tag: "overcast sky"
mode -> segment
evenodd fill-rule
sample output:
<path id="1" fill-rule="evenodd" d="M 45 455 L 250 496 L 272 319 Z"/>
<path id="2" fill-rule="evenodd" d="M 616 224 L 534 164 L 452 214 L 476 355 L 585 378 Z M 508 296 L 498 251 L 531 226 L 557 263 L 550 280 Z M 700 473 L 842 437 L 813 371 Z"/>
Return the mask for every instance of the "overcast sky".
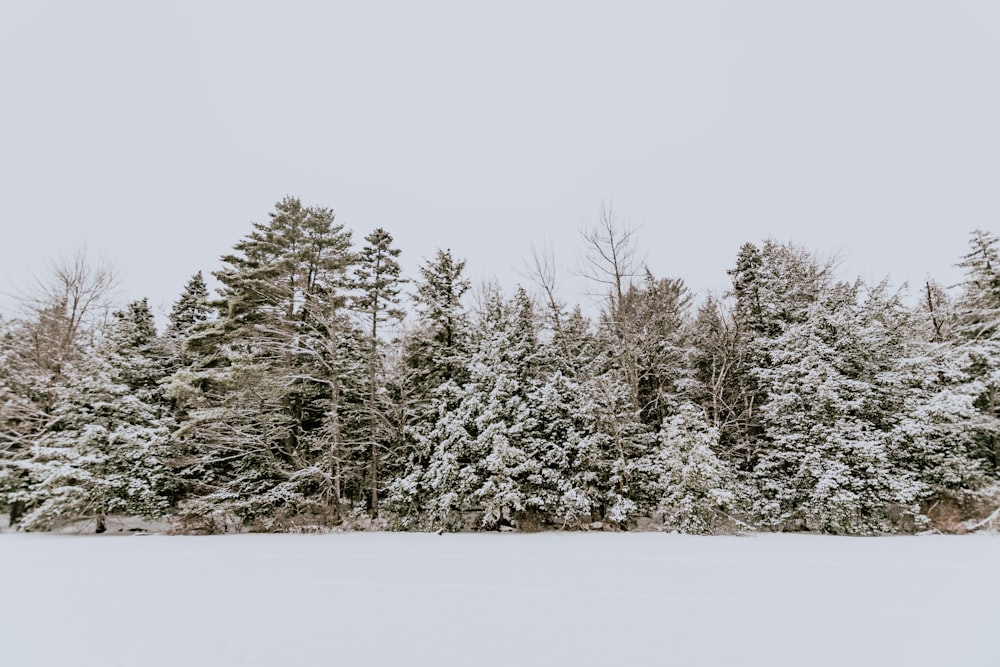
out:
<path id="1" fill-rule="evenodd" d="M 157 311 L 167 310 L 192 272 L 217 270 L 219 258 L 287 193 L 332 208 L 358 239 L 379 225 L 394 234 L 408 270 L 441 246 L 469 260 L 469 275 L 514 285 L 522 256 L 547 239 L 568 266 L 581 248 L 576 230 L 610 200 L 623 220 L 637 225 L 649 265 L 657 275 L 684 277 L 695 290 L 722 289 L 740 244 L 770 237 L 793 240 L 826 255 L 842 253 L 844 274 L 920 282 L 929 273 L 952 283 L 970 229 L 1000 227 L 1000 1 L 718 2 L 685 2 L 85 2 L 4 2 L 0 8 L 0 278 L 9 288 L 30 268 L 42 273 L 49 257 L 82 246 L 119 268 L 123 299 L 148 296 Z M 571 279 L 564 290 L 571 301 L 581 288 Z"/>

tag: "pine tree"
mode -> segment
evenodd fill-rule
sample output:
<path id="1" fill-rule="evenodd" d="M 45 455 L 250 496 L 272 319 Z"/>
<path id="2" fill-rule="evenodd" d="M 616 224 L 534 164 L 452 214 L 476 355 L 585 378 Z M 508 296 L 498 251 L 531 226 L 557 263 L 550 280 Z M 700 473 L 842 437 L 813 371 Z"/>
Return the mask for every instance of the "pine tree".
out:
<path id="1" fill-rule="evenodd" d="M 958 265 L 966 271 L 962 291 L 955 308 L 961 340 L 959 353 L 967 359 L 966 366 L 970 381 L 978 394 L 974 404 L 981 415 L 971 427 L 977 431 L 978 455 L 989 467 L 995 476 L 1000 476 L 1000 238 L 988 231 L 976 230 L 971 235 L 969 251 Z"/>
<path id="2" fill-rule="evenodd" d="M 168 333 L 175 333 L 182 336 L 195 327 L 208 320 L 212 314 L 212 310 L 209 304 L 209 294 L 201 271 L 199 271 L 187 282 L 179 299 L 173 304 L 169 317 Z"/>
<path id="3" fill-rule="evenodd" d="M 593 452 L 592 461 L 586 470 L 593 472 L 601 497 L 596 513 L 600 520 L 624 527 L 630 519 L 653 513 L 659 498 L 658 480 L 661 474 L 655 458 L 656 446 L 656 434 L 641 420 L 639 410 L 634 406 L 628 380 L 619 369 L 613 367 L 604 369 L 595 368 L 594 375 L 588 380 L 584 394 L 589 405 L 587 409 L 595 418 L 591 445 Z"/>
<path id="4" fill-rule="evenodd" d="M 358 314 L 363 328 L 366 347 L 368 383 L 365 409 L 367 413 L 367 437 L 369 449 L 369 490 L 368 509 L 374 515 L 378 515 L 380 450 L 389 448 L 388 444 L 392 437 L 386 433 L 386 407 L 380 377 L 383 370 L 382 347 L 381 337 L 384 333 L 384 325 L 393 320 L 402 320 L 405 314 L 399 307 L 401 287 L 403 283 L 400 266 L 397 261 L 400 251 L 392 246 L 393 238 L 386 230 L 378 228 L 365 237 L 366 244 L 360 252 L 355 270 L 357 294 L 353 306 Z"/>
<path id="5" fill-rule="evenodd" d="M 971 340 L 985 340 L 994 339 L 1000 336 L 1000 237 L 990 232 L 978 229 L 972 232 L 969 244 L 969 250 L 958 265 L 965 271 L 962 295 L 957 305 L 961 331 L 964 337 Z"/>
<path id="6" fill-rule="evenodd" d="M 760 248 L 750 243 L 744 244 L 738 254 L 735 267 L 729 271 L 733 286 L 726 300 L 710 299 L 701 307 L 692 329 L 694 374 L 690 396 L 697 397 L 720 431 L 720 451 L 743 472 L 753 469 L 767 444 L 762 422 L 763 410 L 769 399 L 767 387 L 760 382 L 760 371 L 772 367 L 771 351 L 780 349 L 779 340 L 789 328 L 802 323 L 830 282 L 833 265 L 792 244 L 781 244 L 768 239 Z"/>
<path id="7" fill-rule="evenodd" d="M 463 274 L 465 262 L 455 260 L 449 250 L 439 250 L 434 258 L 420 267 L 421 279 L 416 282 L 413 298 L 417 323 L 401 340 L 402 359 L 397 368 L 399 377 L 397 406 L 404 431 L 405 452 L 399 452 L 402 468 L 387 488 L 389 501 L 401 524 L 408 526 L 420 521 L 420 511 L 426 496 L 422 483 L 434 444 L 431 435 L 440 414 L 456 407 L 455 389 L 467 380 L 469 353 L 469 321 L 462 299 L 471 284 Z"/>
<path id="8" fill-rule="evenodd" d="M 895 378 L 887 378 L 898 343 L 898 330 L 886 314 L 899 308 L 898 301 L 885 298 L 883 287 L 870 293 L 864 303 L 859 303 L 859 285 L 838 284 L 825 291 L 798 322 L 790 324 L 769 346 L 770 365 L 757 371 L 770 399 L 761 410 L 768 446 L 754 470 L 761 494 L 759 510 L 762 521 L 770 527 L 867 534 L 894 530 L 893 515 L 897 510 L 913 517 L 919 513 L 915 503 L 921 487 L 894 465 L 891 433 L 900 407 Z"/>
<path id="9" fill-rule="evenodd" d="M 512 302 L 506 302 L 498 289 L 488 293 L 475 331 L 469 381 L 456 391 L 457 408 L 442 414 L 428 436 L 435 444 L 424 482 L 429 492 L 428 512 L 433 523 L 452 527 L 463 524 L 465 513 L 477 513 L 481 527 L 494 528 L 512 524 L 527 507 L 528 496 L 523 485 L 527 476 L 538 470 L 525 451 L 525 443 L 532 426 L 527 397 L 532 371 L 528 362 L 535 345 L 526 296 L 521 290 Z"/>
<path id="10" fill-rule="evenodd" d="M 811 253 L 793 244 L 781 244 L 768 239 L 759 250 L 752 244 L 745 244 L 738 255 L 736 267 L 730 271 L 736 303 L 736 316 L 753 339 L 778 337 L 789 325 L 801 322 L 808 316 L 809 310 L 830 282 L 834 262 L 821 260 Z"/>
<path id="11" fill-rule="evenodd" d="M 417 284 L 414 299 L 419 321 L 426 332 L 421 341 L 424 350 L 413 349 L 411 365 L 422 366 L 430 376 L 422 381 L 427 386 L 437 386 L 446 381 L 461 378 L 463 357 L 468 331 L 468 320 L 462 300 L 470 286 L 470 281 L 464 276 L 465 260 L 454 260 L 450 250 L 438 250 L 434 259 L 420 267 L 421 279 Z"/>
<path id="12" fill-rule="evenodd" d="M 16 524 L 25 511 L 25 505 L 20 493 L 26 488 L 28 481 L 24 471 L 17 463 L 26 456 L 35 435 L 43 428 L 49 417 L 48 409 L 52 399 L 53 388 L 49 386 L 47 375 L 25 356 L 21 347 L 23 327 L 19 323 L 0 319 L 0 507 L 5 507 L 9 512 L 11 525 Z"/>
<path id="13" fill-rule="evenodd" d="M 897 465 L 921 484 L 920 496 L 926 507 L 948 498 L 964 504 L 969 493 L 977 491 L 986 484 L 984 465 L 979 448 L 980 429 L 985 428 L 984 417 L 976 408 L 976 401 L 982 386 L 970 377 L 972 361 L 962 348 L 949 343 L 929 342 L 911 339 L 898 361 L 900 383 L 905 389 L 904 401 L 898 412 L 899 418 L 892 431 L 894 456 Z"/>
<path id="14" fill-rule="evenodd" d="M 30 458 L 20 464 L 31 480 L 23 498 L 29 510 L 22 523 L 26 529 L 45 529 L 62 522 L 85 518 L 94 520 L 97 532 L 104 532 L 107 515 L 122 514 L 153 517 L 162 515 L 176 497 L 178 486 L 166 460 L 170 457 L 169 437 L 173 425 L 161 400 L 157 381 L 161 377 L 163 360 L 148 304 L 144 299 L 115 314 L 106 336 L 92 354 L 68 368 L 69 380 L 61 389 L 52 412 L 53 418 L 32 448 Z"/>
<path id="15" fill-rule="evenodd" d="M 17 523 L 27 510 L 26 499 L 30 481 L 24 465 L 32 456 L 31 449 L 58 419 L 55 410 L 71 378 L 74 364 L 87 360 L 85 351 L 92 348 L 98 335 L 107 297 L 116 284 L 114 272 L 106 266 L 92 263 L 81 252 L 53 262 L 49 276 L 39 283 L 36 290 L 21 299 L 22 316 L 5 324 L 0 335 L 0 504 L 9 506 L 11 524 Z"/>
<path id="16" fill-rule="evenodd" d="M 740 523 L 732 518 L 738 504 L 737 487 L 735 471 L 717 457 L 715 451 L 718 447 L 718 430 L 706 424 L 705 415 L 695 406 L 686 402 L 680 406 L 673 417 L 666 419 L 659 433 L 660 447 L 657 455 L 663 473 L 659 482 L 663 492 L 658 509 L 663 518 L 663 529 L 688 533 L 705 534 L 715 532 L 724 526 L 739 527 Z"/>
<path id="17" fill-rule="evenodd" d="M 185 406 L 186 414 L 176 437 L 193 448 L 186 475 L 194 481 L 194 496 L 185 509 L 190 518 L 218 524 L 232 519 L 282 525 L 282 516 L 321 511 L 323 497 L 339 513 L 339 478 L 332 469 L 336 464 L 326 436 L 340 425 L 330 425 L 329 418 L 338 416 L 343 394 L 339 375 L 343 365 L 338 357 L 342 347 L 348 270 L 352 262 L 349 231 L 336 224 L 330 209 L 303 206 L 298 199 L 287 197 L 278 203 L 267 224 L 255 223 L 252 232 L 234 246 L 235 253 L 222 257 L 226 267 L 214 274 L 222 284 L 219 321 L 194 325 L 186 347 L 199 340 L 199 358 L 170 378 L 171 396 Z"/>
<path id="18" fill-rule="evenodd" d="M 561 370 L 555 370 L 537 381 L 526 397 L 529 413 L 528 423 L 532 425 L 525 438 L 523 448 L 527 457 L 537 463 L 526 475 L 523 484 L 526 497 L 525 506 L 527 510 L 520 523 L 537 526 L 548 525 L 564 527 L 590 522 L 605 496 L 595 479 L 600 469 L 594 434 L 596 424 L 592 413 L 588 412 L 584 394 L 587 388 Z"/>
<path id="19" fill-rule="evenodd" d="M 197 353 L 199 346 L 198 334 L 206 330 L 206 325 L 213 317 L 214 311 L 209 302 L 209 293 L 202 274 L 199 270 L 187 283 L 179 298 L 173 305 L 168 318 L 168 324 L 163 336 L 173 360 L 171 364 L 174 368 L 192 363 L 191 355 Z"/>
<path id="20" fill-rule="evenodd" d="M 944 290 L 930 280 L 924 286 L 922 302 L 906 323 L 897 323 L 893 329 L 903 332 L 903 345 L 892 353 L 896 367 L 895 378 L 902 396 L 892 434 L 894 460 L 897 466 L 919 484 L 919 497 L 923 510 L 928 513 L 941 506 L 958 507 L 974 516 L 981 494 L 989 485 L 988 473 L 993 456 L 988 437 L 991 426 L 989 417 L 976 408 L 985 387 L 977 378 L 977 353 L 982 343 L 961 341 L 955 304 Z"/>
<path id="21" fill-rule="evenodd" d="M 537 467 L 525 480 L 528 510 L 519 522 L 527 526 L 576 526 L 603 519 L 603 508 L 608 506 L 609 489 L 602 482 L 602 471 L 606 468 L 597 421 L 598 414 L 591 376 L 599 351 L 589 323 L 578 307 L 567 313 L 549 289 L 547 296 L 547 316 L 538 320 L 543 324 L 537 335 L 532 362 L 537 374 L 530 384 L 526 398 L 533 427 L 526 435 L 524 448 L 527 455 L 537 463 Z"/>
<path id="22" fill-rule="evenodd" d="M 629 321 L 634 341 L 634 351 L 638 385 L 638 405 L 644 422 L 655 428 L 659 427 L 664 418 L 672 414 L 681 400 L 680 395 L 689 389 L 691 384 L 688 369 L 688 344 L 686 338 L 689 308 L 692 298 L 682 280 L 657 279 L 646 269 L 643 283 L 639 286 L 632 285 L 626 293 L 620 307 L 621 317 Z"/>

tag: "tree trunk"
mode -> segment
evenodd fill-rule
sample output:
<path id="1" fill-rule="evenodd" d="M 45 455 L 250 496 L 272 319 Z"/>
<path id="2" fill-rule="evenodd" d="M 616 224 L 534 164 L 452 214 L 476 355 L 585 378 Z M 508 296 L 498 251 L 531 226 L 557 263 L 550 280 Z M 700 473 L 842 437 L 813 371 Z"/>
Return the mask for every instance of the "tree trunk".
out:
<path id="1" fill-rule="evenodd" d="M 997 437 L 996 432 L 993 432 L 990 437 L 992 448 L 994 469 L 1000 470 L 1000 438 Z M 990 417 L 995 420 L 997 416 L 996 414 L 997 406 L 997 392 L 996 387 L 991 386 L 989 390 L 989 405 L 988 403 Z"/>
<path id="2" fill-rule="evenodd" d="M 371 507 L 371 513 L 373 517 L 377 517 L 378 513 L 377 502 L 378 504 L 378 475 L 377 477 L 378 461 L 377 446 L 374 441 L 372 444 L 371 475 L 371 495 L 370 499 Z"/>
<path id="3" fill-rule="evenodd" d="M 19 500 L 13 502 L 11 508 L 9 518 L 9 526 L 12 527 L 19 522 L 21 517 L 26 513 L 26 506 L 24 501 Z"/>
<path id="4" fill-rule="evenodd" d="M 934 330 L 934 337 L 932 342 L 941 342 L 943 339 L 941 325 L 938 319 L 937 313 L 933 299 L 930 281 L 925 281 L 926 295 L 926 299 L 928 310 L 930 314 Z"/>
<path id="5" fill-rule="evenodd" d="M 334 377 L 331 393 L 331 408 L 328 416 L 331 432 L 331 470 L 333 485 L 333 503 L 336 513 L 335 517 L 337 521 L 342 520 L 343 511 L 341 506 L 342 500 L 341 477 L 341 433 L 339 417 L 339 381 Z"/>
<path id="6" fill-rule="evenodd" d="M 376 295 L 373 308 L 371 327 L 371 344 L 369 370 L 369 426 L 371 442 L 371 477 L 370 510 L 372 517 L 376 517 L 378 513 L 378 459 L 375 410 L 376 386 L 376 358 L 378 341 L 377 337 L 378 321 L 378 299 Z"/>

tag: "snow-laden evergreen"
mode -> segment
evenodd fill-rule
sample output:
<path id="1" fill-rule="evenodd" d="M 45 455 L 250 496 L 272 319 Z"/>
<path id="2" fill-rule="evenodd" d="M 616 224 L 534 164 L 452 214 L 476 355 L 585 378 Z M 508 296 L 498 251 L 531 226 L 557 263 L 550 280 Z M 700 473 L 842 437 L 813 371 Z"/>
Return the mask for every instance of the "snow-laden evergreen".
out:
<path id="1" fill-rule="evenodd" d="M 768 342 L 769 363 L 758 375 L 770 398 L 761 411 L 767 444 L 753 474 L 761 491 L 759 513 L 768 525 L 834 532 L 874 533 L 891 531 L 893 510 L 917 514 L 918 488 L 904 472 L 893 465 L 891 431 L 898 410 L 894 369 L 894 342 L 897 322 L 891 313 L 896 305 L 879 287 L 862 298 L 859 284 L 840 284 L 827 288 L 807 310 L 800 321 L 789 324 L 782 334 Z"/>
<path id="2" fill-rule="evenodd" d="M 215 297 L 199 271 L 183 287 L 160 334 L 144 300 L 102 318 L 114 275 L 77 257 L 16 318 L 0 321 L 0 506 L 21 529 L 43 529 L 83 521 L 100 530 L 113 514 L 170 518 L 178 531 L 285 530 L 367 527 L 425 530 L 653 529 L 701 534 L 750 530 L 800 530 L 854 534 L 954 530 L 988 525 L 1000 492 L 1000 241 L 988 229 L 972 232 L 968 252 L 956 260 L 966 277 L 955 289 L 928 280 L 911 294 L 838 277 L 835 263 L 797 246 L 772 240 L 742 245 L 734 261 L 731 290 L 699 299 L 678 278 L 657 277 L 637 260 L 634 232 L 618 227 L 610 211 L 585 237 L 586 269 L 598 291 L 593 318 L 583 306 L 562 303 L 552 261 L 535 255 L 536 296 L 522 287 L 507 293 L 492 283 L 473 291 L 464 261 L 444 249 L 422 263 L 412 283 L 405 275 L 391 234 L 381 227 L 364 236 L 360 246 L 330 210 L 286 197 L 221 259 Z"/>
<path id="3" fill-rule="evenodd" d="M 526 396 L 534 377 L 530 359 L 535 352 L 534 325 L 527 297 L 521 291 L 518 303 L 508 303 L 498 290 L 492 290 L 486 296 L 480 320 L 473 334 L 474 340 L 469 365 L 469 378 L 459 391 L 457 406 L 451 411 L 441 415 L 434 429 L 436 445 L 428 463 L 425 483 L 431 494 L 430 506 L 440 522 L 450 525 L 460 520 L 463 513 L 475 512 L 481 516 L 479 523 L 486 528 L 507 525 L 528 508 L 529 490 L 526 486 L 527 477 L 536 470 L 536 462 L 529 457 L 525 446 L 533 425 Z"/>
<path id="4" fill-rule="evenodd" d="M 156 517 L 164 514 L 180 487 L 170 469 L 170 436 L 174 426 L 161 400 L 157 381 L 162 375 L 163 361 L 148 305 L 144 301 L 132 303 L 126 309 L 115 314 L 106 336 L 94 350 L 67 369 L 67 381 L 58 389 L 45 429 L 38 435 L 27 457 L 17 463 L 28 479 L 27 489 L 13 496 L 30 508 L 21 523 L 25 529 L 46 529 L 69 517 L 94 519 L 98 532 L 104 531 L 105 517 L 111 514 Z"/>
<path id="5" fill-rule="evenodd" d="M 732 530 L 743 527 L 741 521 L 733 516 L 740 508 L 739 484 L 732 468 L 715 453 L 719 448 L 718 429 L 706 423 L 705 413 L 690 403 L 681 406 L 674 416 L 666 419 L 659 434 L 661 445 L 658 456 L 663 473 L 661 480 L 662 493 L 658 508 L 663 517 L 663 529 L 688 533 L 709 534 L 725 528 Z"/>

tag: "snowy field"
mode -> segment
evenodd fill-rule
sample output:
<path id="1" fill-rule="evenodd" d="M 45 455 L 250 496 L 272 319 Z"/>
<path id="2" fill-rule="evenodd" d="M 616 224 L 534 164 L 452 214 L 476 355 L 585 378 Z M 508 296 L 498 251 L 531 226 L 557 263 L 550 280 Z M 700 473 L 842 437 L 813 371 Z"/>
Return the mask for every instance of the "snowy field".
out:
<path id="1" fill-rule="evenodd" d="M 0 666 L 43 666 L 400 665 L 681 665 L 1000 666 L 1000 536 L 845 538 L 790 535 L 700 538 L 657 534 L 432 534 L 254 535 L 208 537 L 0 535 Z"/>

